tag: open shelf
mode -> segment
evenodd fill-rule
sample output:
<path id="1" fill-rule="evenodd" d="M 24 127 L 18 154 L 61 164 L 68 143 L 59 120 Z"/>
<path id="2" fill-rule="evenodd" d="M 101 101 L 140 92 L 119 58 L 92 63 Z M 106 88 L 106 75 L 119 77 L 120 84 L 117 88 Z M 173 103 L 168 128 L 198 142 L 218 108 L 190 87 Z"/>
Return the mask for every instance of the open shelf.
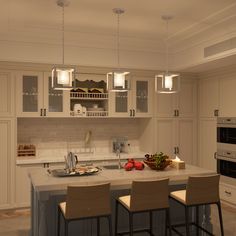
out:
<path id="1" fill-rule="evenodd" d="M 87 99 L 91 100 L 89 99 L 96 100 L 104 100 L 108 99 L 108 93 L 91 93 L 75 92 L 70 92 L 70 98 L 73 99 Z"/>

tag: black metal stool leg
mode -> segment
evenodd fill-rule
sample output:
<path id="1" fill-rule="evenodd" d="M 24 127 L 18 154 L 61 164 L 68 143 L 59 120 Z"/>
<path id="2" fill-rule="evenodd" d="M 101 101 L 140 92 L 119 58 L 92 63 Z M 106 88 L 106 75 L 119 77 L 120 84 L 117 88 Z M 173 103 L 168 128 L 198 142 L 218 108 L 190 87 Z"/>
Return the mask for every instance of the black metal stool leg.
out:
<path id="1" fill-rule="evenodd" d="M 194 207 L 196 208 L 196 225 L 198 226 L 199 224 L 199 206 Z M 199 228 L 200 227 L 196 227 L 197 232 L 197 236 L 199 236 Z"/>
<path id="2" fill-rule="evenodd" d="M 100 234 L 100 219 L 101 218 L 97 217 L 97 236 L 101 235 Z"/>
<path id="3" fill-rule="evenodd" d="M 150 229 L 149 228 L 150 231 L 151 236 L 152 234 L 152 230 L 153 226 L 152 221 L 152 211 L 150 211 L 149 214 L 149 223 Z"/>
<path id="4" fill-rule="evenodd" d="M 166 222 L 165 231 L 165 235 L 167 236 L 167 227 L 169 230 L 168 229 L 169 232 L 169 236 L 173 235 L 172 234 L 171 222 L 170 215 L 170 211 L 168 207 L 166 210 Z"/>
<path id="5" fill-rule="evenodd" d="M 218 209 L 219 218 L 221 231 L 221 236 L 224 236 L 223 221 L 222 217 L 221 204 L 220 202 L 217 203 Z"/>
<path id="6" fill-rule="evenodd" d="M 68 221 L 65 219 L 64 218 L 65 222 L 65 236 L 68 236 Z"/>
<path id="7" fill-rule="evenodd" d="M 116 200 L 115 214 L 115 236 L 119 233 L 117 231 L 118 223 L 118 206 L 119 202 Z"/>
<path id="8" fill-rule="evenodd" d="M 130 236 L 133 236 L 133 215 L 130 211 L 129 216 L 129 224 Z"/>
<path id="9" fill-rule="evenodd" d="M 187 206 L 185 206 L 185 216 L 186 230 L 186 235 L 189 236 L 190 236 L 189 225 L 189 210 Z"/>
<path id="10" fill-rule="evenodd" d="M 107 218 L 108 218 L 109 231 L 109 235 L 112 236 L 113 235 L 112 232 L 112 219 L 110 214 Z"/>
<path id="11" fill-rule="evenodd" d="M 60 236 L 60 209 L 58 205 L 58 210 L 57 215 L 58 213 L 57 226 L 57 236 Z"/>

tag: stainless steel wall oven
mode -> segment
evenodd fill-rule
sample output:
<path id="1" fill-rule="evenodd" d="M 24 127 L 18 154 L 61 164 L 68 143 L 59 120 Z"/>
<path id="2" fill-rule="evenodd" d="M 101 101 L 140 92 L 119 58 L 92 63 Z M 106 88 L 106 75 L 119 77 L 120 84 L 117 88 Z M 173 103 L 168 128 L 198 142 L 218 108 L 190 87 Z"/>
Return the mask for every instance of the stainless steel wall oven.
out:
<path id="1" fill-rule="evenodd" d="M 217 119 L 217 150 L 216 154 L 217 164 L 217 171 L 219 174 L 234 178 L 236 178 L 236 118 L 222 118 L 222 117 Z"/>

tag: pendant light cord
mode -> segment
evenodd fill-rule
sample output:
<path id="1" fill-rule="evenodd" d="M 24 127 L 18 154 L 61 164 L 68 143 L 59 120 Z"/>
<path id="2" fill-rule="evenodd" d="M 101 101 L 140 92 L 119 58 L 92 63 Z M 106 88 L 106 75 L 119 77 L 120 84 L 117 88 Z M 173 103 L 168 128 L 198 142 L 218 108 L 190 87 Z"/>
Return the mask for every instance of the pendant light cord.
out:
<path id="1" fill-rule="evenodd" d="M 117 59 L 118 69 L 120 69 L 120 56 L 119 52 L 120 46 L 120 13 L 118 13 L 117 16 Z"/>
<path id="2" fill-rule="evenodd" d="M 167 19 L 166 22 L 166 74 L 170 73 L 169 72 L 168 68 L 169 62 L 169 48 L 168 44 L 169 30 L 169 19 Z"/>
<path id="3" fill-rule="evenodd" d="M 64 4 L 62 7 L 62 63 L 64 66 Z"/>

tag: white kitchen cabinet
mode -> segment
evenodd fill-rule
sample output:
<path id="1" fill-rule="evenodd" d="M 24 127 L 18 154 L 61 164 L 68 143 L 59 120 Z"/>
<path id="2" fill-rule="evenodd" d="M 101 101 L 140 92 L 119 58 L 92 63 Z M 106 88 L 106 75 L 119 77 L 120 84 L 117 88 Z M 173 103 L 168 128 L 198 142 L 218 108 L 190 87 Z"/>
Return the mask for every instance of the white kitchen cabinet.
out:
<path id="1" fill-rule="evenodd" d="M 235 104 L 236 98 L 236 94 L 235 90 L 236 86 L 236 81 L 235 74 L 234 76 L 230 76 L 223 78 L 222 77 L 219 81 L 219 104 L 220 116 L 225 117 L 236 117 L 236 108 Z"/>
<path id="2" fill-rule="evenodd" d="M 9 71 L 0 71 L 0 117 L 10 117 L 14 116 L 15 111 L 14 102 L 14 79 L 11 72 Z"/>
<path id="3" fill-rule="evenodd" d="M 30 181 L 28 175 L 28 170 L 33 167 L 35 167 L 35 165 L 31 166 L 32 165 L 26 165 L 18 166 L 18 164 L 15 168 L 15 207 L 29 207 L 30 205 L 30 191 L 31 193 Z"/>
<path id="4" fill-rule="evenodd" d="M 176 132 L 176 122 L 174 119 L 170 118 L 157 118 L 156 121 L 156 133 L 155 131 L 156 136 L 155 138 L 156 142 L 154 143 L 156 143 L 155 147 L 157 152 L 162 152 L 166 154 L 172 158 L 174 158 L 174 154 L 176 145 L 176 140 L 175 136 Z"/>
<path id="5" fill-rule="evenodd" d="M 217 169 L 217 162 L 215 158 L 214 160 L 214 155 L 217 150 L 216 129 L 216 118 L 200 118 L 199 120 L 198 147 L 198 151 L 199 149 L 198 156 L 198 162 L 199 166 L 210 170 L 216 171 Z"/>
<path id="6" fill-rule="evenodd" d="M 228 203 L 233 205 L 236 206 L 236 186 L 231 185 L 227 184 L 221 182 L 220 185 L 220 199 L 227 202 Z"/>
<path id="7" fill-rule="evenodd" d="M 15 146 L 14 147 L 15 140 L 15 134 L 14 130 L 15 124 L 15 120 L 12 118 L 0 118 L 0 209 L 11 208 L 12 206 L 13 200 L 14 180 L 13 175 L 14 177 L 14 166 Z"/>
<path id="8" fill-rule="evenodd" d="M 156 93 L 155 98 L 155 117 L 194 117 L 196 116 L 197 108 L 197 84 L 195 79 L 181 79 L 181 85 L 180 92 L 175 94 L 160 94 Z"/>
<path id="9" fill-rule="evenodd" d="M 136 77 L 131 78 L 131 90 L 127 92 L 110 92 L 109 95 L 110 99 L 109 106 L 109 116 L 116 117 L 152 117 L 153 97 L 153 90 L 154 80 L 149 78 L 137 77 Z"/>
<path id="10" fill-rule="evenodd" d="M 196 142 L 197 137 L 196 132 L 197 125 L 196 123 L 196 119 L 188 118 L 181 118 L 177 119 L 169 118 L 157 118 L 156 121 L 156 151 L 165 153 L 173 159 L 177 154 L 180 159 L 185 161 L 188 164 L 196 164 L 196 153 L 197 149 Z"/>
<path id="11" fill-rule="evenodd" d="M 30 206 L 30 202 L 31 188 L 29 176 L 28 177 L 29 170 L 41 168 L 44 168 L 46 172 L 48 168 L 53 169 L 59 168 L 63 168 L 64 167 L 64 163 L 42 163 L 40 164 L 32 164 L 16 165 L 15 168 L 15 193 L 14 206 L 15 208 L 28 207 Z"/>
<path id="12" fill-rule="evenodd" d="M 48 117 L 66 117 L 70 116 L 70 91 L 60 90 L 56 90 L 52 89 L 51 84 L 52 80 L 51 75 L 51 73 L 45 72 L 44 75 L 43 85 L 44 91 L 44 115 Z"/>
<path id="13" fill-rule="evenodd" d="M 16 100 L 17 112 L 17 116 L 22 117 L 46 117 L 44 116 L 51 117 L 64 117 L 69 116 L 69 91 L 55 90 L 51 89 L 51 77 L 50 73 L 34 72 L 30 72 L 20 72 L 16 74 L 16 83 L 17 87 L 16 91 L 17 93 Z"/>
<path id="14" fill-rule="evenodd" d="M 201 79 L 199 82 L 198 99 L 199 105 L 198 103 L 199 111 L 199 117 L 203 118 L 203 117 L 207 118 L 213 117 L 217 117 L 221 113 L 219 110 L 219 81 L 218 79 L 214 79 L 210 78 L 212 79 Z"/>

